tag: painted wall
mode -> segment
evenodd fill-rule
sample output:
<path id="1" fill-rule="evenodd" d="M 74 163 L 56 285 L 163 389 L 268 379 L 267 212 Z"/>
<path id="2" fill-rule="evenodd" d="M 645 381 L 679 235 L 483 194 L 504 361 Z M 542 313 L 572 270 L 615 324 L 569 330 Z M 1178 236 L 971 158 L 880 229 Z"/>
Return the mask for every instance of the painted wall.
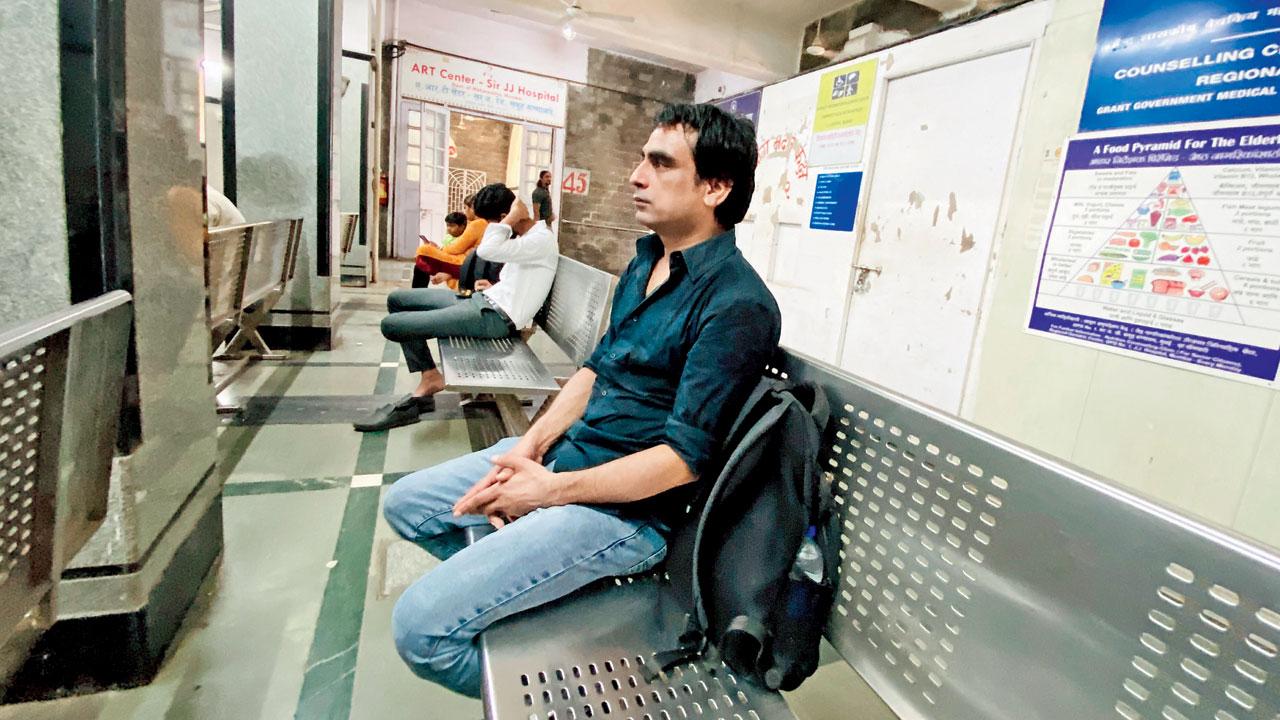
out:
<path id="1" fill-rule="evenodd" d="M 1037 273 L 1042 232 L 1058 170 L 1056 151 L 1077 128 L 1103 0 L 1056 0 L 1039 47 L 1005 187 L 1003 220 L 996 228 L 993 259 L 961 413 L 964 418 L 1051 455 L 1063 458 L 1111 481 L 1280 548 L 1280 404 L 1274 391 L 1032 336 L 1023 331 L 1033 280 Z M 784 340 L 806 352 L 827 355 L 820 338 L 840 332 L 828 313 L 837 311 L 836 303 L 813 302 L 817 289 L 830 283 L 815 278 L 810 289 L 774 286 L 784 310 Z M 760 131 L 783 132 L 768 107 L 810 101 L 816 88 L 808 75 L 767 89 Z M 895 72 L 903 72 L 902 62 L 924 62 L 927 56 L 941 57 L 965 32 L 953 30 L 894 49 Z M 740 246 L 757 267 L 770 268 L 789 256 L 780 240 L 776 257 L 752 239 L 769 219 L 756 213 L 740 232 Z M 847 267 L 848 249 L 806 247 L 805 263 L 817 252 L 832 267 Z M 786 324 L 805 312 L 805 331 L 788 338 Z M 876 163 L 894 163 L 892 148 L 882 149 Z M 783 97 L 795 87 L 796 99 Z"/>
<path id="2" fill-rule="evenodd" d="M 0 72 L 5 76 L 7 102 L 0 104 L 0 251 L 5 259 L 0 274 L 0 315 L 6 325 L 36 317 L 69 304 L 68 256 L 63 179 L 59 66 L 59 12 L 56 4 L 34 0 L 0 3 Z"/>
<path id="3" fill-rule="evenodd" d="M 1012 195 L 976 367 L 977 373 L 962 414 L 978 423 L 1193 513 L 1280 547 L 1280 404 L 1274 391 L 1028 335 L 1022 329 L 1037 268 L 1042 228 L 1048 212 L 1046 194 L 1054 187 L 1057 165 L 1054 152 L 1078 124 L 1102 0 L 1059 0 L 1046 36 L 1032 93 L 1033 103 L 1023 128 L 1023 146 L 1011 178 Z"/>

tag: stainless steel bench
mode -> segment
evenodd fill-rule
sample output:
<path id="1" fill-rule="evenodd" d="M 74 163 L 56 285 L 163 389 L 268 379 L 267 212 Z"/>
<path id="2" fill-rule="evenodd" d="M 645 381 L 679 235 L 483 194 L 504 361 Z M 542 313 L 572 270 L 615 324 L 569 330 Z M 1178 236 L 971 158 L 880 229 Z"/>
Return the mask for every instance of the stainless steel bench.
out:
<path id="1" fill-rule="evenodd" d="M 834 410 L 821 457 L 842 513 L 841 572 L 825 635 L 841 656 L 900 718 L 975 720 L 1083 719 L 1158 720 L 1276 720 L 1280 715 L 1280 558 L 1275 552 L 1161 506 L 1015 443 L 808 359 L 788 353 L 774 373 L 817 382 L 827 390 Z M 687 665 L 663 681 L 645 682 L 637 665 L 656 650 L 669 648 L 683 626 L 682 610 L 672 607 L 662 576 L 604 582 L 544 608 L 500 622 L 483 635 L 484 701 L 487 718 L 529 720 L 725 718 L 759 720 L 794 717 L 780 696 L 749 686 L 720 665 Z"/>
<path id="2" fill-rule="evenodd" d="M 358 227 L 359 213 L 353 212 L 342 212 L 340 218 L 341 255 L 344 257 L 351 252 L 354 246 Z"/>
<path id="3" fill-rule="evenodd" d="M 448 337 L 439 339 L 441 366 L 447 389 L 469 393 L 493 393 L 507 432 L 516 436 L 526 431 L 529 425 L 517 395 L 550 395 L 559 391 L 560 383 L 522 338 L 483 339 L 460 337 Z M 607 325 L 616 277 L 561 255 L 558 262 L 555 280 L 546 302 L 536 321 L 553 341 L 578 368 L 589 358 Z"/>
<path id="4" fill-rule="evenodd" d="M 1 689 L 54 616 L 55 588 L 64 568 L 100 525 L 106 515 L 108 486 L 117 431 L 132 316 L 129 293 L 117 291 L 0 332 L 0 685 Z"/>
<path id="5" fill-rule="evenodd" d="M 207 317 L 210 334 L 211 354 L 219 359 L 232 359 L 249 344 L 256 351 L 238 359 L 246 361 L 253 359 L 277 360 L 286 358 L 285 354 L 273 352 L 258 332 L 258 328 L 268 317 L 272 308 L 283 295 L 295 272 L 302 231 L 302 218 L 225 227 L 208 231 L 205 242 L 205 283 L 207 295 Z M 242 361 L 238 368 L 215 380 L 215 392 L 220 393 L 233 381 L 244 366 Z M 235 411 L 234 407 L 224 406 L 219 411 Z"/>

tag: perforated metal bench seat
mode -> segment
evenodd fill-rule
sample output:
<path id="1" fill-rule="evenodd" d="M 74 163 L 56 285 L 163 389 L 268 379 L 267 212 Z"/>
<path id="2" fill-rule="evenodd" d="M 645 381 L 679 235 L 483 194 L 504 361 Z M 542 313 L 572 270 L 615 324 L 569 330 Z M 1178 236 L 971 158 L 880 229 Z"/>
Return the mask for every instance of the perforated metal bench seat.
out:
<path id="1" fill-rule="evenodd" d="M 833 411 L 819 460 L 832 487 L 841 530 L 835 602 L 825 624 L 825 638 L 898 717 L 913 720 L 1280 720 L 1280 555 L 983 430 L 810 359 L 787 353 L 772 374 L 815 382 L 825 389 Z M 553 607 L 513 617 L 483 634 L 486 709 L 490 718 L 541 720 L 608 716 L 629 719 L 790 717 L 777 696 L 750 691 L 726 673 L 690 669 L 667 685 L 649 686 L 621 661 L 669 648 L 684 622 L 655 586 L 636 583 L 578 593 Z"/>
<path id="2" fill-rule="evenodd" d="M 667 597 L 669 586 L 653 575 L 638 579 L 608 581 L 490 628 L 482 636 L 485 717 L 495 720 L 581 720 L 588 718 L 631 720 L 682 720 L 689 718 L 737 720 L 794 720 L 781 696 L 743 681 L 721 663 L 700 662 L 676 667 L 663 679 L 646 682 L 642 669 L 645 659 L 656 650 L 669 648 L 684 627 L 684 612 Z"/>
<path id="3" fill-rule="evenodd" d="M 487 338 L 449 337 L 439 339 L 442 370 L 447 387 L 458 392 L 483 392 L 544 394 L 556 392 L 560 389 L 554 377 L 523 340 L 516 338 L 491 339 Z"/>
<path id="4" fill-rule="evenodd" d="M 448 389 L 461 392 L 505 394 L 548 394 L 558 392 L 560 387 L 554 376 L 536 356 L 524 340 L 518 338 L 486 339 L 449 337 L 439 339 L 442 372 Z M 555 280 L 537 320 L 540 326 L 568 357 L 575 367 L 579 367 L 589 358 L 605 328 L 616 277 L 561 255 L 558 261 Z"/>

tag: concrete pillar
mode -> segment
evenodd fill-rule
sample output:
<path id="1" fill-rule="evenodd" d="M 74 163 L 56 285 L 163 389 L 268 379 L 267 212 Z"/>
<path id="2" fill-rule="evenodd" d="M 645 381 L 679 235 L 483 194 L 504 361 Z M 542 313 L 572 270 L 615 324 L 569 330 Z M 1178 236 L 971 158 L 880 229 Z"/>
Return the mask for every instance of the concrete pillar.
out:
<path id="1" fill-rule="evenodd" d="M 112 162 L 128 166 L 97 169 L 127 179 L 107 200 L 100 223 L 126 229 L 113 238 L 119 283 L 134 293 L 136 369 L 131 405 L 138 424 L 131 430 L 128 450 L 114 464 L 107 521 L 70 565 L 58 590 L 58 618 L 17 677 L 7 699 L 32 699 L 65 692 L 144 683 L 152 678 L 189 605 L 222 546 L 220 484 L 214 472 L 216 445 L 214 402 L 209 377 L 203 282 L 203 152 L 197 133 L 199 95 L 196 71 L 201 52 L 201 0 L 128 0 L 94 15 L 84 11 L 75 21 L 110 24 L 111 31 L 93 34 L 96 53 L 121 61 L 127 81 L 116 88 L 106 111 L 111 125 L 98 140 L 112 150 Z M 29 77 L 60 65 L 28 58 L 10 77 Z M 13 29 L 29 37 L 58 37 L 57 25 L 43 30 L 20 26 Z M 104 89 L 102 78 L 93 77 L 71 90 L 95 95 Z M 62 203 L 61 183 L 58 192 L 48 191 L 41 200 L 49 207 Z M 39 118 L 27 126 L 55 131 L 57 119 Z M 58 244 L 49 241 L 42 250 L 56 256 Z M 56 139 L 39 149 L 61 148 Z M 57 3 L 25 3 L 51 7 L 56 16 Z M 5 161 L 24 173 L 24 163 Z"/>
<path id="2" fill-rule="evenodd" d="M 222 31 L 234 33 L 235 63 L 223 71 L 234 73 L 234 114 L 224 113 L 223 122 L 234 127 L 236 152 L 234 168 L 224 166 L 224 172 L 236 174 L 236 203 L 250 222 L 302 216 L 304 228 L 296 275 L 288 294 L 278 304 L 263 334 L 271 345 L 288 348 L 333 347 L 332 314 L 338 300 L 340 266 L 338 149 L 340 54 L 341 3 L 331 0 L 224 0 L 233 3 L 232 27 Z"/>

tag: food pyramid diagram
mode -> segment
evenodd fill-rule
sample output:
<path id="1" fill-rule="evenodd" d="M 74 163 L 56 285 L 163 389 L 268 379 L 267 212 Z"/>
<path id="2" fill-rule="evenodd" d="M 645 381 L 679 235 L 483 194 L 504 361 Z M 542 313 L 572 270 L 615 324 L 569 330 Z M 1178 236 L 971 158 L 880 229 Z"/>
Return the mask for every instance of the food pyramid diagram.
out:
<path id="1" fill-rule="evenodd" d="M 1172 298 L 1185 298 L 1203 303 L 1235 305 L 1230 300 L 1232 293 L 1206 231 L 1190 197 L 1180 170 L 1174 169 L 1126 220 L 1122 226 L 1110 234 L 1105 244 L 1071 274 L 1071 284 L 1141 292 Z"/>

